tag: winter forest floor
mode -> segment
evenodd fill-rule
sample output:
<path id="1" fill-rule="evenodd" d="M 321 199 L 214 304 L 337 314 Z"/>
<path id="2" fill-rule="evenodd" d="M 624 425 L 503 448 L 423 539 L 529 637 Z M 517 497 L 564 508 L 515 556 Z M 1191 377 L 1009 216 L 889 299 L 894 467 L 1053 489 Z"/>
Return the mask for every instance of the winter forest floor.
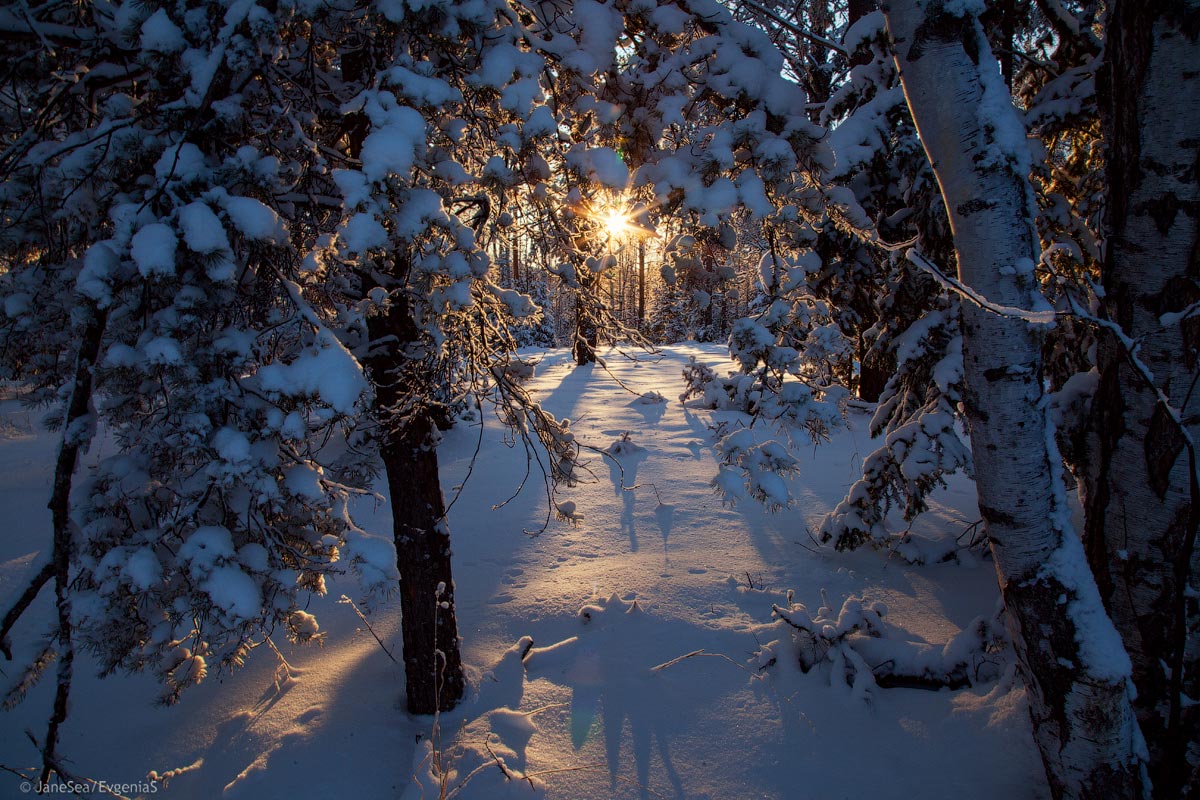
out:
<path id="1" fill-rule="evenodd" d="M 575 525 L 555 519 L 541 535 L 547 501 L 536 472 L 520 497 L 492 511 L 514 491 L 526 467 L 523 448 L 508 446 L 490 413 L 473 474 L 450 512 L 460 631 L 471 673 L 471 696 L 457 711 L 441 716 L 434 740 L 449 796 L 464 798 L 785 798 L 789 800 L 960 798 L 1017 800 L 1047 796 L 1030 732 L 1023 691 L 1010 677 L 962 690 L 874 689 L 865 701 L 821 667 L 803 675 L 783 644 L 776 665 L 760 670 L 759 647 L 790 636 L 770 612 L 790 588 L 810 609 L 854 595 L 887 604 L 887 622 L 919 641 L 941 643 L 997 603 L 991 562 L 966 556 L 961 563 L 915 566 L 876 550 L 844 554 L 816 547 L 807 533 L 842 496 L 870 448 L 865 413 L 851 412 L 850 427 L 815 449 L 802 433 L 795 442 L 802 470 L 795 480 L 796 508 L 771 516 L 749 501 L 725 508 L 708 484 L 717 471 L 711 427 L 738 417 L 679 405 L 680 370 L 692 354 L 721 371 L 727 369 L 723 348 L 680 344 L 636 365 L 610 353 L 609 368 L 638 392 L 658 391 L 669 401 L 646 404 L 621 388 L 598 366 L 576 369 L 565 350 L 545 353 L 532 384 L 546 409 L 570 417 L 579 440 L 603 448 L 630 433 L 621 471 L 597 455 L 590 461 L 594 479 L 558 493 L 584 516 Z M 68 755 L 77 774 L 116 785 L 180 771 L 141 795 L 171 798 L 436 798 L 429 749 L 432 722 L 403 712 L 403 675 L 341 596 L 360 597 L 352 575 L 344 575 L 311 605 L 327 637 L 323 647 L 279 645 L 292 673 L 264 646 L 237 673 L 212 676 L 171 709 L 153 705 L 158 689 L 148 676 L 94 678 L 94 665 L 83 659 L 60 751 Z M 0 598 L 6 607 L 49 542 L 48 495 L 55 443 L 14 400 L 0 404 L 0 504 L 5 517 L 0 545 Z M 41 735 L 53 692 L 48 679 L 14 710 L 0 715 L 0 765 L 23 769 L 37 760 L 25 730 Z M 967 480 L 940 492 L 913 531 L 951 538 L 978 516 Z M 478 425 L 459 425 L 440 448 L 448 500 L 462 482 L 479 440 Z M 16 658 L 27 658 L 52 609 L 49 590 L 14 635 Z M 377 601 L 369 623 L 392 651 L 399 654 L 399 601 Z M 383 501 L 359 506 L 359 525 L 380 535 L 390 531 L 389 510 Z M 19 778 L 0 774 L 0 798 L 22 797 Z M 493 757 L 534 779 L 507 780 Z M 535 648 L 523 666 L 518 654 L 527 635 Z M 6 683 L 17 673 L 16 661 L 0 664 Z"/>

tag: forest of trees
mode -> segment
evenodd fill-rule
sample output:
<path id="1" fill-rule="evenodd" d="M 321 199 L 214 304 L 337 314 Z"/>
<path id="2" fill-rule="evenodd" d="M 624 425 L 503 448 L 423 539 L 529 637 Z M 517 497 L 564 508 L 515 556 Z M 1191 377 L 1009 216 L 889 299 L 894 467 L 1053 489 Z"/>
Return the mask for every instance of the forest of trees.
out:
<path id="1" fill-rule="evenodd" d="M 50 502 L 53 548 L 0 623 L 4 654 L 35 597 L 53 591 L 58 624 L 5 699 L 15 703 L 43 672 L 56 675 L 56 696 L 40 741 L 43 780 L 68 774 L 58 748 L 78 649 L 93 652 L 106 672 L 153 671 L 170 703 L 213 670 L 238 666 L 274 631 L 301 643 L 321 636 L 304 603 L 338 561 L 354 565 L 367 588 L 400 588 L 408 709 L 419 714 L 454 707 L 464 692 L 448 528 L 435 444 L 466 408 L 493 408 L 549 483 L 570 483 L 582 443 L 524 390 L 522 347 L 571 347 L 579 365 L 595 362 L 602 344 L 646 348 L 687 339 L 729 343 L 732 373 L 690 368 L 683 396 L 823 436 L 852 402 L 873 404 L 873 447 L 857 481 L 817 534 L 836 549 L 898 546 L 887 512 L 914 518 L 948 473 L 973 476 L 1039 747 L 1055 798 L 1200 797 L 1200 472 L 1195 445 L 1200 426 L 1200 3 L 1195 0 L 728 0 L 372 0 L 61 1 L 43 0 L 0 7 L 0 371 L 62 436 Z M 728 500 L 787 507 L 788 455 L 729 436 L 715 444 L 724 463 L 713 484 Z M 382 556 L 361 537 L 349 509 L 379 477 L 391 491 L 395 551 Z M 80 466 L 100 427 L 117 445 Z M 1087 525 L 1073 530 L 1067 491 L 1077 492 Z"/>

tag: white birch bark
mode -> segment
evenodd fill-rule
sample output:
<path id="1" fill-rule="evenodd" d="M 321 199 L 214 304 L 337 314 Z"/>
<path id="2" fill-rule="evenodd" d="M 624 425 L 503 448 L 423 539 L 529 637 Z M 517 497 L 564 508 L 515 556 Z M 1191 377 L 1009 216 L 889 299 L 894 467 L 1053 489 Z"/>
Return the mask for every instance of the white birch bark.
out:
<path id="1" fill-rule="evenodd" d="M 1128 697 L 1129 661 L 1105 612 L 1065 506 L 1060 460 L 1043 406 L 1041 346 L 1047 321 L 1032 273 L 1039 255 L 1024 133 L 979 24 L 971 0 L 893 0 L 884 6 L 906 97 L 943 194 L 953 229 L 960 281 L 995 307 L 1012 308 L 1014 313 L 998 314 L 969 302 L 964 304 L 965 411 L 969 421 L 979 499 L 1028 694 L 1035 735 L 1053 795 L 1062 798 L 1133 797 L 1140 793 L 1138 734 Z"/>
<path id="2" fill-rule="evenodd" d="M 1146 369 L 1135 368 L 1124 342 L 1105 330 L 1098 351 L 1101 385 L 1093 405 L 1093 426 L 1097 439 L 1091 462 L 1096 471 L 1088 490 L 1088 554 L 1109 613 L 1126 643 L 1138 692 L 1135 708 L 1149 747 L 1154 796 L 1176 798 L 1200 792 L 1200 709 L 1184 700 L 1199 693 L 1196 599 L 1200 559 L 1196 546 L 1195 468 L 1185 445 L 1200 438 L 1200 393 L 1195 384 L 1200 364 L 1200 316 L 1186 316 L 1200 301 L 1200 71 L 1199 2 L 1149 3 L 1116 2 L 1109 17 L 1104 99 L 1110 189 L 1104 281 L 1107 313 L 1138 345 L 1136 356 Z"/>

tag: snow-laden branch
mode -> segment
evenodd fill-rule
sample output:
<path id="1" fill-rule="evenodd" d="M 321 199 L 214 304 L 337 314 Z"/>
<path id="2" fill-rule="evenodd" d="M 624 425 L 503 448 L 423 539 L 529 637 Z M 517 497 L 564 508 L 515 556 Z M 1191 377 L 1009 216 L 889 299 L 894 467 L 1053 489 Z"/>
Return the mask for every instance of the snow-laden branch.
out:
<path id="1" fill-rule="evenodd" d="M 908 261 L 929 274 L 945 287 L 984 310 L 1004 317 L 1023 320 L 1031 325 L 1053 325 L 1058 316 L 1063 315 L 1051 309 L 1044 311 L 1034 311 L 1017 307 L 1003 305 L 990 300 L 979 292 L 964 284 L 957 279 L 947 275 L 922 254 L 915 250 L 909 250 L 907 254 Z"/>
<path id="2" fill-rule="evenodd" d="M 38 38 L 47 49 L 53 50 L 55 44 L 73 44 L 92 43 L 98 41 L 101 37 L 95 30 L 39 21 L 34 19 L 27 8 L 23 8 L 24 18 L 10 9 L 0 9 L 0 33 L 6 36 L 30 38 Z M 115 47 L 118 43 L 109 41 Z"/>
<path id="3" fill-rule="evenodd" d="M 1159 317 L 1159 324 L 1165 328 L 1182 322 L 1200 314 L 1200 302 L 1197 302 L 1178 312 L 1173 312 L 1164 314 Z"/>

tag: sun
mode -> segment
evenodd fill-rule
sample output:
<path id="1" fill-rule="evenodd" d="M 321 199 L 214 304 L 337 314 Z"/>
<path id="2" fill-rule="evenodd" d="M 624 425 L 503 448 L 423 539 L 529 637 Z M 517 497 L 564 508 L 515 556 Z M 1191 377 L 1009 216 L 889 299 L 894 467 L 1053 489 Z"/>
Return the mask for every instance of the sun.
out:
<path id="1" fill-rule="evenodd" d="M 609 207 L 601 210 L 597 218 L 606 234 L 611 238 L 619 238 L 630 233 L 633 229 L 627 212 L 619 207 Z"/>

